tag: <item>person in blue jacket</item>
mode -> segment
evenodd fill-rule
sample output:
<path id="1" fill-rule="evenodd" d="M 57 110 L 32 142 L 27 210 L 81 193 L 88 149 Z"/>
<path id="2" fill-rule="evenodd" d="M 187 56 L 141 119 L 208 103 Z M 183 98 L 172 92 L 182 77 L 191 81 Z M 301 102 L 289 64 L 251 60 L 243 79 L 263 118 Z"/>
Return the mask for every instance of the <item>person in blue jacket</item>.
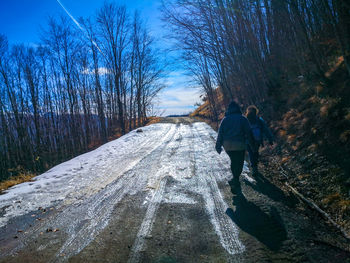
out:
<path id="1" fill-rule="evenodd" d="M 236 102 L 232 101 L 229 105 L 224 117 L 220 124 L 217 137 L 216 144 L 216 151 L 220 154 L 223 146 L 231 161 L 231 170 L 233 175 L 233 179 L 229 183 L 231 187 L 232 191 L 234 191 L 235 187 L 239 185 L 239 177 L 243 169 L 244 160 L 245 156 L 245 151 L 247 147 L 247 141 L 251 150 L 256 148 L 256 147 L 251 128 L 247 119 L 245 116 L 243 116 L 239 106 Z"/>
<path id="2" fill-rule="evenodd" d="M 256 106 L 252 105 L 248 107 L 246 112 L 246 116 L 249 122 L 253 135 L 256 147 L 254 148 L 250 147 L 249 143 L 248 146 L 248 151 L 251 165 L 252 169 L 253 175 L 257 175 L 258 173 L 259 150 L 259 147 L 262 146 L 265 138 L 267 139 L 270 145 L 273 145 L 274 138 L 270 130 L 267 126 L 266 122 L 260 117 L 258 115 L 259 111 Z"/>

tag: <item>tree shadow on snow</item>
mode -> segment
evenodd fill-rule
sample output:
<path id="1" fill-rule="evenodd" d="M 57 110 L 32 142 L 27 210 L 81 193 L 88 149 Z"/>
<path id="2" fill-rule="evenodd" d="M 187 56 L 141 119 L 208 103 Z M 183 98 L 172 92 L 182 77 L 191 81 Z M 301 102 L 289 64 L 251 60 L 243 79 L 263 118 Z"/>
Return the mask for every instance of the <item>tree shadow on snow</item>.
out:
<path id="1" fill-rule="evenodd" d="M 258 206 L 253 203 L 248 201 L 243 194 L 240 186 L 236 186 L 234 191 L 233 204 L 236 208 L 235 211 L 229 207 L 226 211 L 226 213 L 239 228 L 245 232 L 253 236 L 262 243 L 267 246 L 270 250 L 274 251 L 278 251 L 281 246 L 283 241 L 287 239 L 287 233 L 283 224 L 283 222 L 276 208 L 272 207 L 269 214 L 262 211 Z"/>

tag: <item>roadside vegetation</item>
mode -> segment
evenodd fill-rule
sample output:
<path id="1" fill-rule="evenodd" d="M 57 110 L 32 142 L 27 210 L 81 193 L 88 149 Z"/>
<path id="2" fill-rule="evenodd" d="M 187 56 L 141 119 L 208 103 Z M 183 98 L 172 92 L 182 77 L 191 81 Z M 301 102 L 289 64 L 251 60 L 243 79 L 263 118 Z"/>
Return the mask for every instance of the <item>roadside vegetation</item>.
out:
<path id="1" fill-rule="evenodd" d="M 18 167 L 11 169 L 10 170 L 11 174 L 13 174 L 9 179 L 1 181 L 0 184 L 0 194 L 5 190 L 15 185 L 25 182 L 31 181 L 36 175 L 36 174 L 23 170 L 23 168 L 19 166 Z"/>
<path id="2" fill-rule="evenodd" d="M 296 0 L 216 1 L 208 0 L 194 1 L 172 0 L 164 3 L 164 19 L 172 29 L 172 37 L 178 40 L 177 45 L 181 48 L 183 61 L 188 69 L 204 92 L 203 104 L 191 114 L 206 121 L 216 128 L 224 115 L 225 108 L 231 100 L 236 100 L 245 108 L 251 104 L 257 105 L 264 119 L 268 121 L 276 136 L 278 145 L 272 150 L 263 149 L 263 165 L 272 178 L 282 182 L 287 181 L 307 197 L 313 200 L 323 209 L 330 213 L 333 219 L 350 233 L 350 164 L 348 160 L 350 155 L 350 86 L 350 21 L 349 17 L 350 7 L 344 0 Z"/>

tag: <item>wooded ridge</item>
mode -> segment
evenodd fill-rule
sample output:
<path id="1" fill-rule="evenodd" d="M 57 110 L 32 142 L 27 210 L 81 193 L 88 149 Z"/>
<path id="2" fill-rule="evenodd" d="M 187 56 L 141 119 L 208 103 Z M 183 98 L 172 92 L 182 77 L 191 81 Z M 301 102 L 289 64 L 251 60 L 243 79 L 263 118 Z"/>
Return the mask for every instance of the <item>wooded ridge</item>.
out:
<path id="1" fill-rule="evenodd" d="M 150 35 L 146 26 L 136 11 L 132 17 L 124 7 L 115 4 L 105 3 L 103 7 L 97 11 L 95 18 L 79 19 L 79 28 L 64 16 L 58 19 L 51 18 L 46 31 L 42 32 L 42 41 L 38 46 L 32 47 L 21 45 L 9 45 L 6 36 L 0 34 L 0 180 L 27 171 L 39 173 L 58 163 L 91 149 L 145 123 L 147 115 L 152 109 L 152 101 L 163 86 L 160 80 L 163 70 L 160 56 L 155 52 L 153 39 Z"/>

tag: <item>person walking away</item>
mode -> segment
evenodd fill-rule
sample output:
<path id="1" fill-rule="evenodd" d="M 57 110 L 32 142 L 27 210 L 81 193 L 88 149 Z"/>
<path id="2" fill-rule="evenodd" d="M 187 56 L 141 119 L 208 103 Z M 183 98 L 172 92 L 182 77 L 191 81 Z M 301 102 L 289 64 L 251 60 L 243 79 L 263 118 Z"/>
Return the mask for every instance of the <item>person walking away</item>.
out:
<path id="1" fill-rule="evenodd" d="M 263 146 L 264 138 L 268 140 L 270 145 L 273 145 L 273 140 L 274 142 L 273 136 L 265 121 L 260 117 L 258 115 L 259 111 L 257 107 L 253 105 L 252 105 L 248 107 L 246 112 L 246 116 L 249 122 L 253 135 L 256 147 L 256 148 L 253 149 L 248 143 L 248 149 L 249 157 L 253 175 L 257 175 L 258 173 L 259 150 L 260 146 Z"/>
<path id="2" fill-rule="evenodd" d="M 216 151 L 220 154 L 223 146 L 231 161 L 231 168 L 233 179 L 229 181 L 231 188 L 232 193 L 234 193 L 234 189 L 239 186 L 239 177 L 243 169 L 246 146 L 247 140 L 251 149 L 255 149 L 255 141 L 247 118 L 243 116 L 239 106 L 236 102 L 232 101 L 229 105 L 224 117 L 220 124 L 217 138 L 216 143 Z"/>

